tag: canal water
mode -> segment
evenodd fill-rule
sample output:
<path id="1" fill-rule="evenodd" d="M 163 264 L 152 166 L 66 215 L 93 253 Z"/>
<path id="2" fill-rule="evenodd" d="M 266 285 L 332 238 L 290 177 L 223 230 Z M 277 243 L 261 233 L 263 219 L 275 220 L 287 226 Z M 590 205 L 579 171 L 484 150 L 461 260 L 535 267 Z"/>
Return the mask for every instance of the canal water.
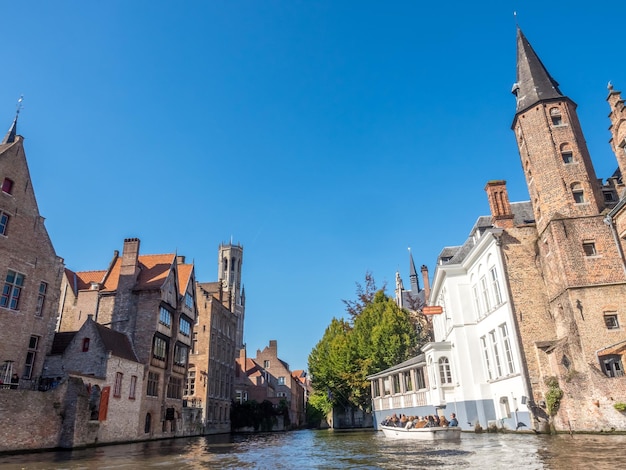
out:
<path id="1" fill-rule="evenodd" d="M 292 432 L 255 435 L 230 435 L 180 439 L 101 447 L 72 451 L 36 453 L 25 455 L 0 456 L 0 470 L 83 469 L 352 469 L 445 469 L 450 468 L 475 469 L 613 469 L 626 467 L 626 436 L 596 435 L 565 435 L 551 436 L 528 434 L 484 434 L 464 433 L 460 442 L 428 443 L 388 440 L 379 432 L 296 431 Z"/>

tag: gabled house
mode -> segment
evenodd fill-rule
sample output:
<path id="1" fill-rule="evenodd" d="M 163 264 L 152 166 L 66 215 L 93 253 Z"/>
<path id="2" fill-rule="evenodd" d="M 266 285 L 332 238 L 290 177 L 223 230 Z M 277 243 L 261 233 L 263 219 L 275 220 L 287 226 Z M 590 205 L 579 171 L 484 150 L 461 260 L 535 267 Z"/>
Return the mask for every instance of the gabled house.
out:
<path id="1" fill-rule="evenodd" d="M 128 336 L 96 323 L 90 314 L 78 331 L 56 333 L 54 339 L 50 355 L 46 358 L 46 372 L 50 378 L 42 382 L 41 389 L 53 389 L 68 376 L 83 379 L 89 399 L 89 419 L 92 424 L 90 428 L 95 435 L 91 438 L 96 442 L 111 442 L 136 440 L 139 432 L 141 391 L 143 390 L 144 365 L 139 362 Z M 78 414 L 75 419 L 83 419 Z"/>
<path id="2" fill-rule="evenodd" d="M 185 257 L 174 254 L 139 255 L 140 242 L 138 238 L 125 239 L 122 256 L 116 251 L 107 269 L 102 271 L 76 272 L 66 270 L 61 288 L 62 300 L 60 307 L 59 331 L 76 331 L 91 314 L 94 321 L 128 337 L 138 359 L 144 366 L 139 414 L 140 424 L 139 438 L 167 437 L 185 434 L 182 415 L 184 382 L 192 340 L 192 329 L 196 320 L 195 277 L 193 265 L 185 264 Z"/>
<path id="3" fill-rule="evenodd" d="M 45 355 L 49 352 L 53 336 L 59 298 L 59 287 L 63 270 L 63 260 L 57 256 L 44 224 L 44 218 L 40 215 L 26 158 L 22 137 L 17 134 L 17 116 L 9 131 L 0 143 L 0 358 L 0 382 L 9 383 L 12 377 L 18 388 L 35 389 L 41 374 Z"/>

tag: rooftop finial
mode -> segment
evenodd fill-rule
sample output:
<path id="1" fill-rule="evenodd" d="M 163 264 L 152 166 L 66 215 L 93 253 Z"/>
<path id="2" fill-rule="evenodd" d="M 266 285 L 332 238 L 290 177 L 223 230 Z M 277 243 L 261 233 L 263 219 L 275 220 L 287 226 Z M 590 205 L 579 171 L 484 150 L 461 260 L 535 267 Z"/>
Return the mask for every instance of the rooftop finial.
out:
<path id="1" fill-rule="evenodd" d="M 16 114 L 13 122 L 10 128 L 5 137 L 1 143 L 3 144 L 7 144 L 15 142 L 15 138 L 17 134 L 17 122 L 19 114 L 22 108 L 23 96 L 20 96 L 17 102 L 16 109 Z"/>
<path id="2" fill-rule="evenodd" d="M 612 85 L 611 81 L 609 81 L 607 87 L 609 91 L 612 91 L 613 89 L 613 83 Z"/>

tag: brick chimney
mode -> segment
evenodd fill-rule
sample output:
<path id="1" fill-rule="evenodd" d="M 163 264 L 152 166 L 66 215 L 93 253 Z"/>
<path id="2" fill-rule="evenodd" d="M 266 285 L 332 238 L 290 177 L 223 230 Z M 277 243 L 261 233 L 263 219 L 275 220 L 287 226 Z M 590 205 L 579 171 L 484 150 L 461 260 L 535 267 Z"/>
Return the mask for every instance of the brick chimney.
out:
<path id="1" fill-rule="evenodd" d="M 120 275 L 127 275 L 134 274 L 138 268 L 138 258 L 140 242 L 139 238 L 128 238 L 124 240 Z"/>
<path id="2" fill-rule="evenodd" d="M 426 265 L 422 265 L 421 267 L 421 271 L 423 282 L 425 294 L 425 301 L 427 304 L 429 299 L 430 293 L 430 289 L 429 276 L 428 269 Z"/>
<path id="3" fill-rule="evenodd" d="M 485 189 L 487 193 L 494 225 L 501 228 L 510 228 L 514 227 L 514 217 L 512 213 L 506 186 L 506 181 L 502 180 L 497 180 L 493 181 L 489 181 L 486 186 Z"/>

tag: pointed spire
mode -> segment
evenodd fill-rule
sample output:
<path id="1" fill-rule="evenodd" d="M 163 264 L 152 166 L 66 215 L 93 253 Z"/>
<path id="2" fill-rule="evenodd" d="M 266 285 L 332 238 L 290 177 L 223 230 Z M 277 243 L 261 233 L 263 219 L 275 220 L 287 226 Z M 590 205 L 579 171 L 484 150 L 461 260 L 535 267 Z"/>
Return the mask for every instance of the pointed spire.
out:
<path id="1" fill-rule="evenodd" d="M 411 292 L 416 293 L 420 291 L 418 279 L 416 270 L 411 250 L 409 247 L 410 263 L 410 278 Z"/>
<path id="2" fill-rule="evenodd" d="M 541 101 L 563 97 L 558 87 L 558 83 L 550 75 L 526 38 L 519 27 L 517 29 L 517 80 L 513 87 L 512 92 L 517 98 L 517 105 L 516 114 L 528 108 Z"/>
<path id="3" fill-rule="evenodd" d="M 23 97 L 21 96 L 18 100 L 16 114 L 13 122 L 10 128 L 1 143 L 6 144 L 14 143 L 17 133 L 17 122 L 19 114 L 21 110 L 22 106 Z"/>

